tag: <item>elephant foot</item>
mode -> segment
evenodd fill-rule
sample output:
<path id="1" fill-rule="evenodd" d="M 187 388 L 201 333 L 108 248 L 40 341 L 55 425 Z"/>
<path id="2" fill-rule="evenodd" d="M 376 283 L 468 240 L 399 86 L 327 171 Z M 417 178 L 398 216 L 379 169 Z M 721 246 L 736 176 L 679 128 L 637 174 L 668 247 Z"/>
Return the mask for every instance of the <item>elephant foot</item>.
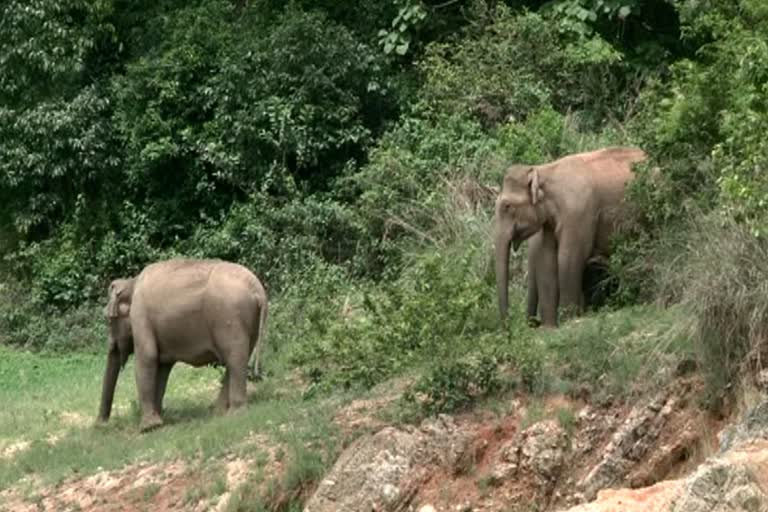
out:
<path id="1" fill-rule="evenodd" d="M 534 317 L 528 317 L 527 321 L 528 327 L 532 328 L 536 328 L 541 327 L 542 323 L 538 318 Z"/>
<path id="2" fill-rule="evenodd" d="M 228 405 L 217 400 L 211 407 L 214 415 L 223 415 L 227 413 L 228 409 Z"/>
<path id="3" fill-rule="evenodd" d="M 246 406 L 245 402 L 241 404 L 235 405 L 230 405 L 230 406 L 227 410 L 227 415 L 236 415 L 241 413 L 245 411 Z"/>
<path id="4" fill-rule="evenodd" d="M 157 428 L 163 425 L 163 422 L 159 415 L 154 415 L 147 417 L 143 418 L 140 424 L 139 430 L 143 433 L 148 432 Z"/>

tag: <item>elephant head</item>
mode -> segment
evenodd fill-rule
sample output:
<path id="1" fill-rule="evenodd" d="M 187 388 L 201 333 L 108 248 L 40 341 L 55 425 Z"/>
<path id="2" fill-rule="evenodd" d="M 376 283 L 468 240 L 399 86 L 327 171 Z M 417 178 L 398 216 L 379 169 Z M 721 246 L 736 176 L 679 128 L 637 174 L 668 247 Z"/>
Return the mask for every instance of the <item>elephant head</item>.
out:
<path id="1" fill-rule="evenodd" d="M 116 279 L 109 285 L 108 294 L 108 303 L 105 309 L 105 315 L 108 326 L 108 335 L 109 343 L 107 361 L 103 382 L 102 395 L 99 416 L 99 421 L 107 421 L 110 415 L 117 379 L 120 371 L 133 351 L 133 335 L 129 316 L 134 288 L 134 279 Z"/>
<path id="2" fill-rule="evenodd" d="M 541 229 L 544 223 L 543 207 L 544 191 L 537 169 L 533 166 L 515 165 L 509 168 L 504 177 L 502 188 L 495 205 L 495 265 L 499 307 L 502 321 L 506 319 L 508 307 L 508 291 L 510 246 L 516 252 L 522 242 L 528 239 Z"/>

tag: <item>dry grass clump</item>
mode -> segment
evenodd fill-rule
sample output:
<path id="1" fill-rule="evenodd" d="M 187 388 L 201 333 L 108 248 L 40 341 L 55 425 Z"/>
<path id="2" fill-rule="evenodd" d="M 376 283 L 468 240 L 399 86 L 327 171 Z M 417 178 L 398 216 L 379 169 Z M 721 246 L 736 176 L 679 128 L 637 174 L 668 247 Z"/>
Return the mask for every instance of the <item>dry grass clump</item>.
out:
<path id="1" fill-rule="evenodd" d="M 749 378 L 768 365 L 768 264 L 768 241 L 754 237 L 748 229 L 732 220 L 721 217 L 698 220 L 693 225 L 688 243 L 681 257 L 675 259 L 676 269 L 668 269 L 666 286 L 678 288 L 683 305 L 692 313 L 691 320 L 700 362 L 707 375 L 711 398 L 717 399 L 744 377 Z"/>

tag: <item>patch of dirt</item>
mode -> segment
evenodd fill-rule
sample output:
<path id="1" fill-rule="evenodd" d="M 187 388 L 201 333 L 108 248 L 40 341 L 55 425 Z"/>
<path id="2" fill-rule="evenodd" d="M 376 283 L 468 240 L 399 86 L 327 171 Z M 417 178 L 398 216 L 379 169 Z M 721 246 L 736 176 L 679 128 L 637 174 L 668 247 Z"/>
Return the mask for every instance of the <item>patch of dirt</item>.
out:
<path id="1" fill-rule="evenodd" d="M 86 417 L 85 415 L 75 412 L 63 411 L 60 415 L 62 423 L 68 426 L 73 427 L 83 428 L 88 426 L 93 423 L 93 418 Z"/>
<path id="2" fill-rule="evenodd" d="M 387 383 L 386 388 L 380 385 L 372 390 L 373 398 L 353 400 L 347 405 L 339 410 L 335 416 L 334 420 L 344 433 L 376 430 L 386 426 L 387 422 L 380 417 L 380 413 L 399 398 L 412 382 L 408 379 L 402 378 Z"/>
<path id="3" fill-rule="evenodd" d="M 27 440 L 22 439 L 18 440 L 0 441 L 0 460 L 10 460 L 31 446 L 31 442 Z M 92 422 L 88 418 L 76 412 L 65 411 L 60 413 L 60 418 L 63 424 L 68 427 L 81 428 L 87 426 Z M 49 445 L 54 445 L 64 437 L 67 432 L 63 430 L 56 432 L 50 432 L 46 435 L 45 440 Z"/>
<path id="4" fill-rule="evenodd" d="M 17 495 L 7 496 L 4 506 L 15 512 L 35 512 L 39 510 L 68 510 L 113 511 L 132 509 L 143 503 L 147 503 L 151 501 L 153 505 L 162 505 L 163 509 L 172 509 L 179 495 L 183 497 L 184 493 L 179 494 L 179 489 L 186 489 L 191 484 L 186 465 L 178 461 L 165 464 L 138 464 L 114 471 L 102 471 L 82 479 L 71 479 L 55 487 L 40 490 L 29 500 Z"/>
<path id="5" fill-rule="evenodd" d="M 27 449 L 32 444 L 28 441 L 24 440 L 19 440 L 10 443 L 4 446 L 0 450 L 0 459 L 10 459 L 14 457 L 19 453 Z"/>
<path id="6" fill-rule="evenodd" d="M 438 510 L 449 510 L 448 506 L 453 505 L 452 510 L 459 510 L 461 506 L 469 510 L 482 510 L 481 505 L 485 497 L 493 491 L 486 477 L 491 472 L 495 455 L 498 454 L 505 442 L 513 437 L 519 430 L 520 419 L 518 414 L 511 414 L 502 419 L 486 418 L 475 424 L 477 418 L 470 419 L 463 417 L 456 420 L 462 429 L 473 429 L 475 433 L 470 449 L 467 465 L 460 474 L 452 474 L 441 467 L 437 469 L 419 491 L 415 502 L 432 504 Z"/>
<path id="7" fill-rule="evenodd" d="M 376 417 L 375 413 L 379 411 L 394 400 L 393 398 L 376 398 L 378 399 L 354 400 L 348 405 L 340 410 L 335 416 L 334 421 L 340 426 L 343 431 L 348 432 L 359 430 L 373 430 L 383 427 L 385 424 L 382 420 Z"/>
<path id="8" fill-rule="evenodd" d="M 159 463 L 138 463 L 116 470 L 103 470 L 86 477 L 69 479 L 58 485 L 41 489 L 31 496 L 24 496 L 19 489 L 10 489 L 0 493 L 0 511 L 27 512 L 37 512 L 41 510 L 78 510 L 100 512 L 114 512 L 126 510 L 152 510 L 197 512 L 226 510 L 232 492 L 245 482 L 256 467 L 260 466 L 266 482 L 282 472 L 283 466 L 276 455 L 280 448 L 265 435 L 252 432 L 243 443 L 259 447 L 261 456 L 244 458 L 232 454 L 226 455 L 219 461 L 189 461 L 177 460 Z"/>

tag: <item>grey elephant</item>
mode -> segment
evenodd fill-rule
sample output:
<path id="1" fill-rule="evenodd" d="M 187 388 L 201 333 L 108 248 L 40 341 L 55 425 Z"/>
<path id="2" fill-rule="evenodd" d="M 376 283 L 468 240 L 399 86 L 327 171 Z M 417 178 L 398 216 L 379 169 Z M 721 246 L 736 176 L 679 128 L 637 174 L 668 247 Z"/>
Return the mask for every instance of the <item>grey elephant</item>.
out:
<path id="1" fill-rule="evenodd" d="M 135 278 L 114 280 L 109 286 L 108 301 L 105 311 L 109 332 L 109 346 L 98 420 L 105 422 L 109 419 L 118 375 L 131 353 L 135 353 L 135 376 L 142 417 L 139 430 L 145 431 L 162 425 L 161 413 L 162 403 L 171 369 L 176 362 L 183 362 L 196 367 L 219 362 L 226 368 L 216 406 L 219 411 L 231 411 L 245 406 L 249 358 L 253 355 L 253 365 L 257 374 L 260 369 L 260 355 L 265 336 L 268 312 L 267 294 L 261 282 L 252 272 L 240 265 L 219 260 L 172 259 L 147 265 Z"/>
<path id="2" fill-rule="evenodd" d="M 502 322 L 507 319 L 510 244 L 515 252 L 523 241 L 528 240 L 528 289 L 527 312 L 529 319 L 534 319 L 539 312 L 543 326 L 554 327 L 558 321 L 558 307 L 580 314 L 585 305 L 582 284 L 587 263 L 603 260 L 609 255 L 610 239 L 618 224 L 627 214 L 624 198 L 626 184 L 633 179 L 632 165 L 646 160 L 646 154 L 639 148 L 610 147 L 594 151 L 570 155 L 543 165 L 513 165 L 507 170 L 495 207 L 495 260 L 498 300 Z"/>

